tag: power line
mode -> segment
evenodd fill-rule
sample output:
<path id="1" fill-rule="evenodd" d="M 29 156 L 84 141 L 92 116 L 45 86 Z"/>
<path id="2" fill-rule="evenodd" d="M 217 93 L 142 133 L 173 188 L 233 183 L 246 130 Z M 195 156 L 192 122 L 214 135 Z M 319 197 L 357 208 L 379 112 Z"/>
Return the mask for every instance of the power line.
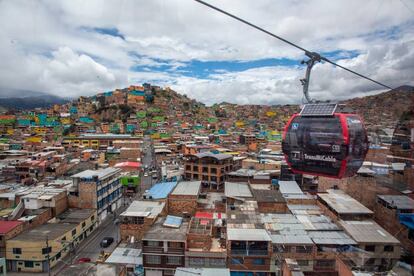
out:
<path id="1" fill-rule="evenodd" d="M 357 72 L 340 65 L 314 52 L 312 52 L 296 44 L 266 30 L 258 26 L 239 17 L 212 5 L 201 0 L 193 0 L 210 8 L 215 10 L 232 18 L 245 24 L 266 34 L 284 42 L 304 52 L 307 56 L 312 57 L 318 57 L 322 60 L 331 64 L 347 71 L 377 84 L 384 87 L 389 89 L 393 89 L 391 87 L 373 79 L 363 75 Z"/>

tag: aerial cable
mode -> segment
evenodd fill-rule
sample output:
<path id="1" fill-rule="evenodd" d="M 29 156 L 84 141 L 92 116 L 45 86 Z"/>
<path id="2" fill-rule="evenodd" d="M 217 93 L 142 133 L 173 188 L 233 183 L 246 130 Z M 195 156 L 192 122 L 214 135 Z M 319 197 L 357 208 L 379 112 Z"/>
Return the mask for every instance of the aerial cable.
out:
<path id="1" fill-rule="evenodd" d="M 314 101 L 309 97 L 308 91 L 310 72 L 311 69 L 316 62 L 324 61 L 358 76 L 365 79 L 375 83 L 379 85 L 392 90 L 393 88 L 369 77 L 363 75 L 357 72 L 338 64 L 319 54 L 308 50 L 271 32 L 264 29 L 258 26 L 239 17 L 201 0 L 193 0 L 195 1 L 217 11 L 230 17 L 245 24 L 266 34 L 284 42 L 304 52 L 307 57 L 311 58 L 307 61 L 303 61 L 302 64 L 305 63 L 309 66 L 308 67 L 305 79 L 302 79 L 301 82 L 303 86 L 305 99 L 309 102 Z"/>

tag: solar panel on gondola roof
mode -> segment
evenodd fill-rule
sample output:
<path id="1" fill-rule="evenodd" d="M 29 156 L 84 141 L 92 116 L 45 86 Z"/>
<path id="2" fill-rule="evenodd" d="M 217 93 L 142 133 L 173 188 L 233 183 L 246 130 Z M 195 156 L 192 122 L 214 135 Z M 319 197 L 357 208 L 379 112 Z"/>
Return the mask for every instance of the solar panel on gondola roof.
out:
<path id="1" fill-rule="evenodd" d="M 332 116 L 337 108 L 337 104 L 306 104 L 302 109 L 300 113 L 301 116 Z"/>

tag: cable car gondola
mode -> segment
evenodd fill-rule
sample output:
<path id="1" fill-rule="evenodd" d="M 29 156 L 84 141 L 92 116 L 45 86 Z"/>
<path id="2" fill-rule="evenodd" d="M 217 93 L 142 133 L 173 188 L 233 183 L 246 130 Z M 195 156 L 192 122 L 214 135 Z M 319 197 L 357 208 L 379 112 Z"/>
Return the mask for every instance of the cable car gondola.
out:
<path id="1" fill-rule="evenodd" d="M 299 114 L 294 114 L 287 124 L 283 136 L 282 149 L 285 155 L 286 161 L 294 173 L 309 174 L 337 178 L 349 177 L 355 174 L 362 165 L 368 149 L 368 140 L 364 125 L 361 119 L 358 115 L 351 113 L 344 113 L 339 110 L 341 107 L 335 104 L 307 104 Z"/>
<path id="2" fill-rule="evenodd" d="M 346 112 L 344 106 L 331 103 L 322 103 L 314 104 L 315 101 L 310 98 L 308 90 L 311 70 L 314 64 L 321 61 L 322 57 L 316 53 L 305 52 L 310 59 L 301 63 L 307 63 L 307 69 L 305 78 L 300 80 L 303 86 L 303 94 L 308 104 L 304 106 L 299 114 L 294 114 L 285 127 L 283 136 L 282 147 L 287 163 L 294 173 L 306 174 L 336 178 L 348 177 L 354 175 L 362 165 L 368 149 L 368 139 L 364 125 L 360 117 L 356 114 Z"/>

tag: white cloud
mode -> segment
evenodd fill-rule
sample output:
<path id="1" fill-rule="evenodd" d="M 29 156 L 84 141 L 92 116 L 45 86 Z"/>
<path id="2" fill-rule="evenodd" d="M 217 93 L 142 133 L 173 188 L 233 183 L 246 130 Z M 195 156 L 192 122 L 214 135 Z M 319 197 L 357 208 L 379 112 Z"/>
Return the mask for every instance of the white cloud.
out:
<path id="1" fill-rule="evenodd" d="M 303 58 L 302 52 L 192 1 L 172 0 L 124 0 L 120 1 L 78 0 L 56 1 L 51 0 L 35 1 L 14 0 L 0 2 L 0 85 L 18 88 L 35 89 L 60 95 L 75 96 L 94 93 L 138 82 L 156 80 L 158 85 L 168 84 L 197 99 L 208 103 L 219 102 L 223 100 L 241 103 L 289 103 L 299 101 L 301 88 L 299 81 L 305 70 L 294 67 L 261 67 L 237 73 L 213 68 L 211 79 L 188 78 L 179 73 L 184 62 L 195 60 L 252 60 L 266 58 Z M 413 84 L 414 58 L 412 43 L 414 36 L 412 12 L 399 1 L 335 1 L 325 0 L 303 1 L 276 1 L 272 0 L 246 1 L 233 0 L 229 1 L 207 0 L 211 3 L 242 17 L 305 47 L 315 51 L 354 50 L 360 53 L 357 57 L 340 61 L 345 65 L 386 83 L 396 86 L 409 83 Z M 311 83 L 312 94 L 320 98 L 334 97 L 340 99 L 366 93 L 378 93 L 378 86 L 324 64 L 315 66 Z M 133 65 L 162 67 L 166 65 L 172 66 L 169 72 L 134 72 L 130 69 Z M 117 28 L 126 39 L 102 34 L 91 31 L 95 28 Z"/>

